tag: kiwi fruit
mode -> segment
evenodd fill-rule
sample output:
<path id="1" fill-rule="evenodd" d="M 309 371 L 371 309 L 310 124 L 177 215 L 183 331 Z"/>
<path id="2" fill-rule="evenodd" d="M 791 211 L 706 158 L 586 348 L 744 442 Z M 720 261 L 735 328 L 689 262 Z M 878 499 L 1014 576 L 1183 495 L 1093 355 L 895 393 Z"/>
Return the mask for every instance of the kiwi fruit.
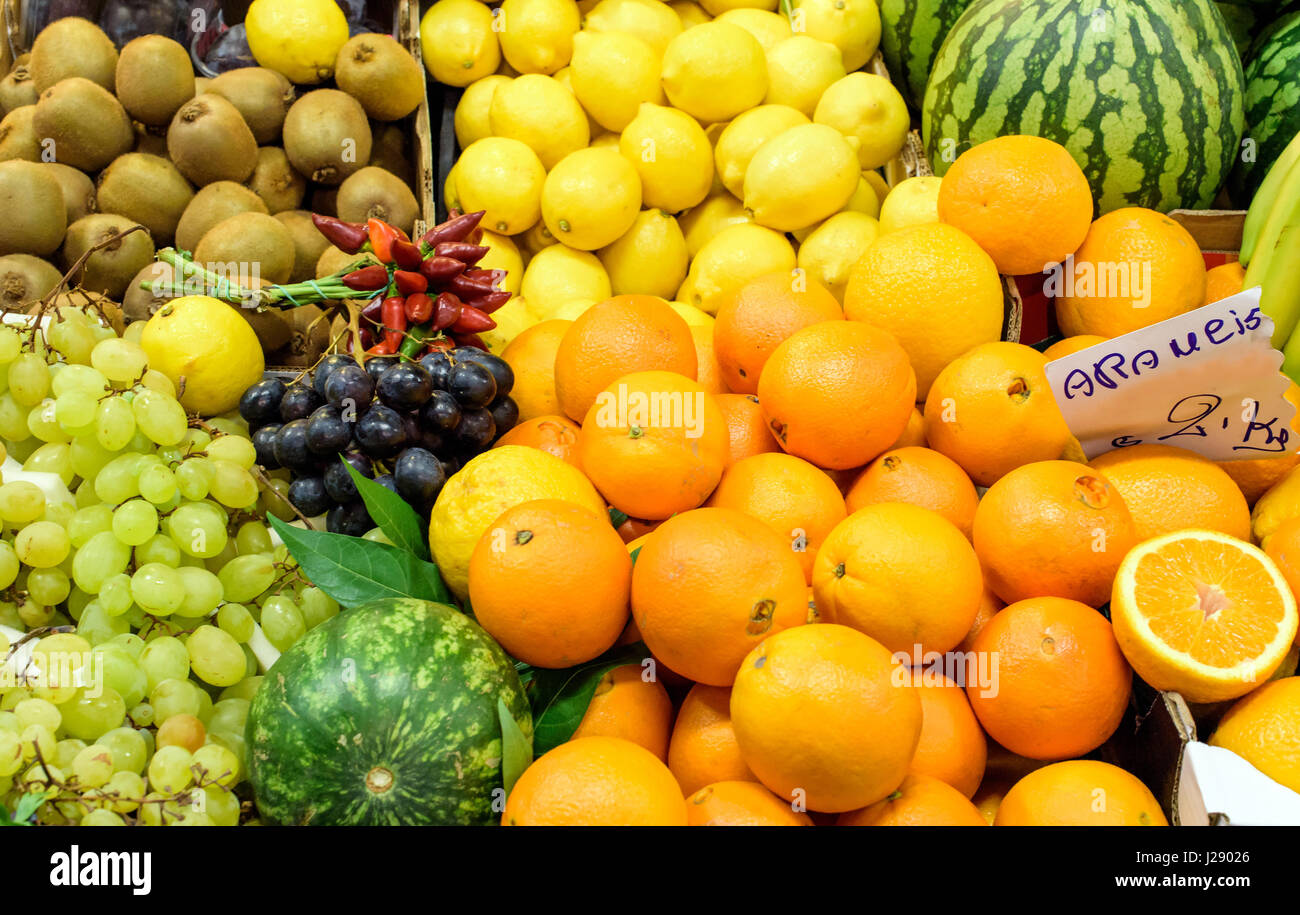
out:
<path id="1" fill-rule="evenodd" d="M 134 146 L 135 136 L 130 120 L 121 104 L 110 92 L 91 80 L 81 77 L 70 77 L 43 91 L 35 108 L 35 129 L 42 142 L 51 141 L 54 160 L 88 172 L 98 171 Z"/>
<path id="2" fill-rule="evenodd" d="M 295 209 L 282 211 L 273 215 L 289 230 L 292 237 L 295 254 L 294 264 L 289 277 L 290 282 L 300 282 L 316 278 L 316 266 L 321 256 L 331 245 L 314 225 L 311 218 L 311 212 Z"/>
<path id="3" fill-rule="evenodd" d="M 358 100 L 370 118 L 381 121 L 396 121 L 412 113 L 424 99 L 425 77 L 421 67 L 406 49 L 391 36 L 383 34 L 363 33 L 350 38 L 337 54 L 334 77 L 339 88 Z"/>
<path id="4" fill-rule="evenodd" d="M 253 174 L 247 184 L 265 203 L 270 214 L 297 209 L 302 203 L 306 190 L 306 181 L 292 166 L 283 150 L 278 147 L 261 147 L 258 152 L 258 159 Z"/>
<path id="5" fill-rule="evenodd" d="M 116 301 L 120 300 L 130 281 L 141 269 L 155 258 L 155 244 L 146 230 L 122 234 L 139 224 L 124 216 L 103 213 L 89 215 L 69 225 L 63 247 L 62 255 L 64 268 L 69 270 L 86 251 L 100 243 L 119 236 L 114 242 L 90 255 L 79 277 L 72 278 L 89 291 L 103 293 Z"/>
<path id="6" fill-rule="evenodd" d="M 399 124 L 372 124 L 373 143 L 369 165 L 382 168 L 394 174 L 409 187 L 413 187 L 415 180 L 415 170 L 406 151 L 407 141 L 405 132 Z"/>
<path id="7" fill-rule="evenodd" d="M 134 152 L 168 158 L 168 153 L 165 133 L 161 135 L 155 132 L 156 128 L 150 128 L 138 122 L 132 125 L 135 132 L 135 144 L 132 150 Z"/>
<path id="8" fill-rule="evenodd" d="M 307 93 L 293 104 L 286 117 L 283 129 L 283 146 L 290 161 L 299 172 L 314 182 L 327 185 L 338 185 L 351 174 L 368 164 L 372 146 L 372 134 L 364 110 L 359 102 L 346 93 L 335 89 L 319 89 Z"/>
<path id="9" fill-rule="evenodd" d="M 31 162 L 39 162 L 41 157 L 41 145 L 34 126 L 35 106 L 24 106 L 7 113 L 0 121 L 0 161 L 19 159 Z"/>
<path id="10" fill-rule="evenodd" d="M 195 96 L 194 73 L 189 53 L 180 43 L 161 35 L 143 35 L 128 42 L 122 49 L 115 70 L 116 94 L 131 117 L 145 125 L 167 126 L 179 108 Z"/>
<path id="11" fill-rule="evenodd" d="M 244 212 L 269 213 L 266 204 L 255 192 L 240 184 L 229 181 L 219 181 L 200 188 L 182 215 L 175 232 L 175 245 L 184 250 L 193 251 L 205 234 L 220 222 Z"/>
<path id="12" fill-rule="evenodd" d="M 337 216 L 337 203 L 338 187 L 318 185 L 312 189 L 310 200 L 310 210 L 321 215 Z"/>
<path id="13" fill-rule="evenodd" d="M 41 166 L 54 176 L 59 183 L 62 191 L 67 215 L 66 220 L 69 225 L 79 219 L 97 210 L 96 190 L 94 182 L 84 172 L 61 163 L 45 163 Z"/>
<path id="14" fill-rule="evenodd" d="M 206 92 L 185 103 L 175 114 L 166 134 L 169 155 L 181 173 L 199 187 L 221 180 L 243 182 L 252 174 L 257 158 L 257 144 L 249 128 L 236 108 L 225 97 Z"/>
<path id="15" fill-rule="evenodd" d="M 63 193 L 57 178 L 42 165 L 21 160 L 0 161 L 0 212 L 5 215 L 0 221 L 0 255 L 21 253 L 45 256 L 57 250 L 63 239 L 67 224 Z"/>
<path id="16" fill-rule="evenodd" d="M 147 320 L 160 307 L 173 297 L 168 293 L 156 294 L 143 288 L 141 284 L 162 280 L 170 285 L 175 275 L 174 269 L 170 264 L 160 261 L 153 261 L 142 268 L 129 282 L 122 298 L 122 309 L 127 321 Z"/>
<path id="17" fill-rule="evenodd" d="M 25 64 L 14 67 L 0 82 L 0 110 L 11 112 L 18 108 L 35 104 L 39 94 L 31 77 L 30 69 Z"/>
<path id="18" fill-rule="evenodd" d="M 367 166 L 349 176 L 339 187 L 337 202 L 338 218 L 348 222 L 364 223 L 368 218 L 378 218 L 411 234 L 419 212 L 418 202 L 409 187 L 393 174 L 377 167 Z"/>
<path id="19" fill-rule="evenodd" d="M 227 71 L 212 80 L 204 92 L 224 97 L 237 108 L 260 145 L 273 144 L 280 136 L 285 117 L 294 98 L 293 86 L 280 73 L 261 67 L 247 67 Z"/>
<path id="20" fill-rule="evenodd" d="M 65 17 L 50 22 L 37 36 L 31 50 L 30 68 L 37 93 L 43 93 L 64 79 L 71 77 L 82 77 L 95 83 L 110 93 L 115 90 L 115 73 L 118 60 L 118 52 L 113 42 L 103 30 L 89 20 L 79 17 Z"/>
<path id="21" fill-rule="evenodd" d="M 170 244 L 182 215 L 194 197 L 193 188 L 168 159 L 141 153 L 126 153 L 113 161 L 99 176 L 96 195 L 99 207 L 105 212 L 122 215 L 145 226 L 158 244 Z"/>
<path id="22" fill-rule="evenodd" d="M 331 245 L 322 253 L 315 266 L 315 278 L 320 279 L 337 273 L 341 270 L 355 263 L 372 264 L 380 263 L 370 252 L 355 254 L 349 254 L 338 248 Z"/>
<path id="23" fill-rule="evenodd" d="M 43 298 L 58 284 L 62 277 L 62 273 L 46 260 L 26 254 L 12 254 L 0 258 L 0 309 L 13 310 Z"/>
<path id="24" fill-rule="evenodd" d="M 194 261 L 203 264 L 224 264 L 257 265 L 258 275 L 264 282 L 278 284 L 287 280 L 294 266 L 295 250 L 292 236 L 284 224 L 264 213 L 246 212 L 225 219 L 207 231 L 194 249 Z"/>

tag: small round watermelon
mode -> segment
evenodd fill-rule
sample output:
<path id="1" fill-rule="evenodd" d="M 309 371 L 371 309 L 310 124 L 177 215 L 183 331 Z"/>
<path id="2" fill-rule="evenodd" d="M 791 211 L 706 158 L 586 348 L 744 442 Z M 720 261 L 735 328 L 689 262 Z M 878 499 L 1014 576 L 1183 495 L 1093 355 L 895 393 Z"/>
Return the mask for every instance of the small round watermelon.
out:
<path id="1" fill-rule="evenodd" d="M 358 606 L 317 626 L 285 652 L 267 673 L 251 703 L 246 731 L 250 777 L 260 815 L 271 823 L 305 825 L 488 825 L 498 821 L 503 800 L 502 737 L 497 700 L 502 700 L 526 737 L 532 737 L 531 712 L 513 662 L 487 633 L 466 615 L 447 605 L 399 597 Z"/>
<path id="2" fill-rule="evenodd" d="M 1246 135 L 1257 143 L 1256 155 L 1238 162 L 1231 178 L 1229 186 L 1234 203 L 1243 208 L 1247 207 L 1267 172 L 1282 151 L 1300 130 L 1300 9 L 1276 21 L 1260 37 L 1252 52 L 1252 59 L 1245 72 L 1247 82 L 1246 101 Z"/>

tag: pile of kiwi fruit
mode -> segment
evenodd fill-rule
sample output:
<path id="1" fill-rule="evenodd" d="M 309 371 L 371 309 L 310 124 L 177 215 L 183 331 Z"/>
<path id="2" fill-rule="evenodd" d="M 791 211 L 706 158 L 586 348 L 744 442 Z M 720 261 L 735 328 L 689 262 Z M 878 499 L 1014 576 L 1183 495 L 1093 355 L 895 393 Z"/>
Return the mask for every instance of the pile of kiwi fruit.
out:
<path id="1" fill-rule="evenodd" d="M 399 123 L 418 107 L 424 92 L 424 70 L 400 44 L 388 35 L 356 34 L 339 50 L 334 87 L 298 89 L 280 73 L 259 66 L 232 70 L 211 78 L 196 76 L 188 49 L 165 35 L 141 35 L 119 49 L 100 27 L 81 17 L 52 20 L 0 79 L 0 273 L 0 310 L 26 310 L 46 296 L 90 247 L 114 237 L 114 243 L 90 256 L 72 282 L 119 305 L 127 320 L 145 320 L 163 303 L 139 285 L 171 269 L 155 262 L 156 250 L 168 245 L 191 252 L 198 263 L 256 263 L 263 283 L 299 282 L 328 275 L 355 259 L 331 246 L 311 224 L 312 211 L 358 223 L 375 216 L 411 232 L 419 213 L 407 133 Z M 294 321 L 253 315 L 251 320 L 270 354 L 287 345 Z"/>

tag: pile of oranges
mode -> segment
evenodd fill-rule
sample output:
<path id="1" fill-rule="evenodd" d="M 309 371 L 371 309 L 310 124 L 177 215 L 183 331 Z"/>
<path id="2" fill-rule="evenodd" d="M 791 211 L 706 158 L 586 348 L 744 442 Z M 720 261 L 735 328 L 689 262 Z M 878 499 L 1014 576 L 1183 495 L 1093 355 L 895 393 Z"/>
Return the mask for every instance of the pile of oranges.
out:
<path id="1" fill-rule="evenodd" d="M 649 657 L 606 674 L 573 738 L 535 760 L 512 788 L 502 818 L 504 824 L 923 825 L 1164 825 L 1161 804 L 1136 776 L 1096 757 L 1130 710 L 1135 674 L 1156 689 L 1176 690 L 1220 727 L 1214 738 L 1290 788 L 1300 789 L 1300 680 L 1295 676 L 1300 547 L 1300 474 L 1295 458 L 1217 463 L 1177 448 L 1149 444 L 1086 460 L 1053 399 L 1044 370 L 1049 359 L 1234 291 L 1226 270 L 1208 278 L 1196 246 L 1186 258 L 1180 226 L 1147 211 L 1121 210 L 1094 221 L 1083 175 L 1059 146 L 1031 138 L 1003 138 L 967 152 L 942 181 L 935 220 L 882 235 L 864 254 L 839 295 L 797 269 L 760 275 L 724 298 L 708 322 L 653 295 L 620 295 L 524 331 L 505 348 L 522 422 L 449 481 L 434 512 L 430 543 L 450 585 L 510 654 L 537 667 L 568 668 L 640 639 Z M 1128 300 L 1057 300 L 1060 324 L 1076 335 L 1047 354 L 999 338 L 1003 273 L 1036 271 L 1069 255 L 1107 259 L 1119 250 L 1150 261 L 1160 309 L 1139 313 Z"/>

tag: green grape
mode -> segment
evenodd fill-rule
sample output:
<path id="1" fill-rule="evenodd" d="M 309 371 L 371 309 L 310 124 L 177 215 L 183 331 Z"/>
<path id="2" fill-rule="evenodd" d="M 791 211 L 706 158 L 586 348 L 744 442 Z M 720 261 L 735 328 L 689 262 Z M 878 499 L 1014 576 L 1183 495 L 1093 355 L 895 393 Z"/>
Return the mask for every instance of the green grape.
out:
<path id="1" fill-rule="evenodd" d="M 86 746 L 86 742 L 73 738 L 58 740 L 53 761 L 60 769 L 68 770 L 76 756 Z"/>
<path id="2" fill-rule="evenodd" d="M 84 481 L 92 481 L 99 473 L 116 455 L 103 448 L 93 436 L 76 436 L 70 446 L 69 455 L 73 472 Z"/>
<path id="3" fill-rule="evenodd" d="M 43 725 L 53 732 L 58 730 L 62 722 L 62 715 L 58 707 L 45 699 L 29 698 L 21 701 L 14 707 L 13 712 L 21 730 L 35 724 Z"/>
<path id="4" fill-rule="evenodd" d="M 112 751 L 107 747 L 96 743 L 82 748 L 73 759 L 70 768 L 72 775 L 82 787 L 100 787 L 108 783 L 115 771 Z"/>
<path id="5" fill-rule="evenodd" d="M 233 463 L 246 470 L 251 469 L 256 462 L 256 451 L 251 441 L 242 435 L 223 435 L 215 438 L 210 442 L 206 450 L 209 458 L 215 460 L 224 460 Z"/>
<path id="6" fill-rule="evenodd" d="M 95 493 L 102 501 L 114 506 L 138 495 L 138 477 L 142 467 L 142 457 L 135 453 L 125 453 L 108 462 L 101 470 L 95 481 Z"/>
<path id="7" fill-rule="evenodd" d="M 148 366 L 148 359 L 143 349 L 135 342 L 114 338 L 105 340 L 95 345 L 91 353 L 90 364 L 105 376 L 109 381 L 122 382 L 134 381 L 144 374 Z"/>
<path id="8" fill-rule="evenodd" d="M 242 732 L 246 722 L 251 700 L 243 697 L 231 697 L 222 699 L 213 706 L 211 713 L 206 723 L 209 731 L 215 728 L 231 730 Z"/>
<path id="9" fill-rule="evenodd" d="M 186 593 L 180 608 L 176 611 L 177 615 L 190 618 L 206 616 L 216 610 L 223 597 L 223 585 L 217 576 L 205 568 L 191 567 L 183 567 L 177 570 Z"/>
<path id="10" fill-rule="evenodd" d="M 269 555 L 264 552 L 235 557 L 217 574 L 223 586 L 225 600 L 240 603 L 246 603 L 266 591 L 275 580 L 276 570 Z"/>
<path id="11" fill-rule="evenodd" d="M 41 442 L 67 442 L 71 441 L 71 436 L 59 427 L 55 413 L 55 403 L 53 399 L 47 398 L 35 407 L 28 413 L 27 422 L 29 432 Z"/>
<path id="12" fill-rule="evenodd" d="M 143 321 L 135 321 L 128 324 L 121 336 L 122 339 L 139 344 L 141 338 L 145 329 L 147 322 Z"/>
<path id="13" fill-rule="evenodd" d="M 132 633 L 116 637 L 109 642 L 115 649 L 119 649 L 124 651 L 134 659 L 138 659 L 143 651 L 145 644 L 144 640 Z"/>
<path id="14" fill-rule="evenodd" d="M 103 583 L 98 594 L 98 602 L 108 616 L 113 617 L 121 616 L 129 610 L 133 603 L 130 587 L 130 576 L 124 573 L 113 576 Z"/>
<path id="15" fill-rule="evenodd" d="M 197 502 L 187 502 L 175 509 L 169 517 L 168 534 L 183 553 L 200 558 L 207 558 L 218 555 L 226 546 L 229 539 L 224 520 L 204 504 Z"/>
<path id="16" fill-rule="evenodd" d="M 193 680 L 187 681 L 194 691 L 197 696 L 199 704 L 199 709 L 197 716 L 206 728 L 206 724 L 213 711 L 214 703 L 212 698 L 206 690 L 198 686 Z"/>
<path id="17" fill-rule="evenodd" d="M 260 675 L 251 675 L 246 677 L 238 683 L 223 690 L 219 695 L 219 700 L 214 706 L 214 713 L 221 707 L 221 703 L 231 699 L 237 699 L 251 701 L 264 678 Z"/>
<path id="18" fill-rule="evenodd" d="M 22 739 L 20 734 L 7 730 L 0 730 L 0 777 L 7 777 L 13 775 L 22 767 L 23 761 Z"/>
<path id="19" fill-rule="evenodd" d="M 111 531 L 102 531 L 91 536 L 74 556 L 72 578 L 80 589 L 90 594 L 96 594 L 108 578 L 125 571 L 131 559 L 131 548 L 118 541 Z"/>
<path id="20" fill-rule="evenodd" d="M 0 485 L 0 518 L 11 524 L 25 524 L 36 520 L 44 513 L 46 503 L 44 492 L 32 482 L 19 480 Z"/>
<path id="21" fill-rule="evenodd" d="M 65 529 L 78 509 L 72 501 L 61 500 L 54 502 L 48 502 L 45 511 L 39 520 L 53 523 Z"/>
<path id="22" fill-rule="evenodd" d="M 27 598 L 19 607 L 19 616 L 25 628 L 37 628 L 50 625 L 54 619 L 56 608 L 38 604 Z"/>
<path id="23" fill-rule="evenodd" d="M 64 528 L 50 521 L 35 521 L 22 528 L 16 536 L 14 546 L 20 561 L 31 567 L 43 569 L 56 566 L 67 558 L 71 548 L 70 538 Z"/>
<path id="24" fill-rule="evenodd" d="M 159 827 L 165 823 L 169 825 L 177 819 L 177 805 L 162 792 L 152 791 L 144 795 L 139 814 L 140 823 L 146 826 Z M 166 814 L 164 808 L 169 809 Z"/>
<path id="25" fill-rule="evenodd" d="M 114 535 L 122 542 L 131 546 L 136 546 L 144 543 L 158 533 L 158 513 L 153 504 L 141 498 L 135 498 L 120 504 L 114 513 L 112 527 Z"/>
<path id="26" fill-rule="evenodd" d="M 149 785 L 153 790 L 175 795 L 183 791 L 192 783 L 193 774 L 191 768 L 193 761 L 191 753 L 182 747 L 172 745 L 159 748 L 150 761 L 147 769 Z"/>
<path id="27" fill-rule="evenodd" d="M 197 717 L 202 709 L 200 696 L 204 693 L 198 686 L 188 679 L 173 679 L 161 681 L 150 693 L 149 700 L 154 709 L 155 721 L 162 724 L 174 715 L 185 714 Z"/>
<path id="28" fill-rule="evenodd" d="M 210 487 L 211 496 L 224 505 L 234 508 L 250 509 L 255 505 L 259 495 L 257 482 L 245 468 L 229 460 L 210 458 L 214 471 Z"/>
<path id="29" fill-rule="evenodd" d="M 197 627 L 186 643 L 192 672 L 206 683 L 221 687 L 231 686 L 243 679 L 245 670 L 245 659 L 239 642 L 226 632 L 211 625 Z"/>
<path id="30" fill-rule="evenodd" d="M 143 455 L 150 455 L 154 452 L 156 445 L 146 434 L 141 431 L 137 422 L 137 427 L 136 431 L 126 446 L 124 450 Z"/>
<path id="31" fill-rule="evenodd" d="M 153 724 L 155 719 L 155 712 L 152 706 L 147 702 L 138 704 L 130 709 L 129 716 L 132 722 L 141 727 L 147 727 Z"/>
<path id="32" fill-rule="evenodd" d="M 63 728 L 67 734 L 88 741 L 93 741 L 105 733 L 122 725 L 126 714 L 126 706 L 120 695 L 110 687 L 102 686 L 98 696 L 90 696 L 85 688 L 77 689 L 77 694 L 69 701 L 59 706 L 63 717 Z"/>
<path id="33" fill-rule="evenodd" d="M 32 436 L 27 424 L 29 409 L 16 403 L 8 391 L 0 395 L 0 435 L 11 447 L 26 440 Z"/>
<path id="34" fill-rule="evenodd" d="M 97 400 L 108 388 L 108 381 L 103 374 L 90 366 L 74 364 L 63 364 L 59 370 L 54 373 L 50 391 L 56 399 L 70 393 L 78 393 L 90 395 Z"/>
<path id="35" fill-rule="evenodd" d="M 150 389 L 144 389 L 137 392 L 131 403 L 132 411 L 138 428 L 152 441 L 160 445 L 173 445 L 181 441 L 187 429 L 187 418 L 183 407 L 173 398 Z"/>
<path id="36" fill-rule="evenodd" d="M 146 794 L 145 782 L 140 773 L 143 772 L 144 760 L 140 759 L 140 772 L 119 769 L 112 775 L 105 789 L 113 799 L 109 806 L 117 814 L 126 814 L 135 811 L 139 806 L 139 802 Z M 115 753 L 115 766 L 117 753 Z"/>
<path id="37" fill-rule="evenodd" d="M 47 329 L 47 338 L 51 347 L 65 357 L 69 363 L 85 364 L 89 362 L 92 351 L 96 344 L 96 338 L 86 323 L 67 320 L 60 320 L 52 323 Z"/>
<path id="38" fill-rule="evenodd" d="M 32 472 L 56 473 L 66 485 L 70 485 L 76 474 L 71 462 L 71 446 L 63 442 L 52 442 L 43 444 L 30 454 L 23 464 L 23 469 Z"/>
<path id="39" fill-rule="evenodd" d="M 38 750 L 42 759 L 52 761 L 56 749 L 57 741 L 54 730 L 40 724 L 33 724 L 25 727 L 21 734 L 23 761 L 30 762 L 35 759 Z"/>
<path id="40" fill-rule="evenodd" d="M 6 541 L 0 541 L 0 589 L 7 589 L 18 577 L 20 569 L 20 562 L 12 546 Z"/>
<path id="41" fill-rule="evenodd" d="M 201 564 L 207 569 L 215 574 L 219 573 L 222 568 L 239 555 L 237 547 L 233 540 L 228 540 L 227 544 L 219 554 L 201 561 Z"/>
<path id="42" fill-rule="evenodd" d="M 125 821 L 116 813 L 107 809 L 98 809 L 91 811 L 79 820 L 79 825 L 85 827 L 101 827 L 126 826 Z"/>
<path id="43" fill-rule="evenodd" d="M 37 568 L 28 575 L 27 589 L 31 598 L 38 603 L 49 606 L 61 603 L 68 598 L 71 591 L 71 583 L 67 574 L 58 568 Z"/>
<path id="44" fill-rule="evenodd" d="M 104 684 L 116 690 L 128 707 L 132 707 L 143 700 L 148 687 L 147 678 L 135 658 L 129 654 L 125 648 L 121 648 L 108 641 L 96 646 L 92 665 L 102 665 Z"/>
<path id="45" fill-rule="evenodd" d="M 197 428 L 190 428 L 186 432 L 179 446 L 188 454 L 194 454 L 205 451 L 212 437 L 207 431 Z"/>
<path id="46" fill-rule="evenodd" d="M 240 813 L 240 802 L 234 792 L 222 787 L 208 785 L 201 789 L 205 797 L 205 813 L 215 826 L 232 827 L 238 825 Z M 217 747 L 227 753 L 231 752 L 222 747 Z"/>
<path id="47" fill-rule="evenodd" d="M 148 679 L 148 689 L 151 694 L 160 682 L 169 679 L 183 679 L 189 676 L 189 658 L 187 649 L 180 640 L 170 636 L 162 636 L 148 643 L 140 654 L 139 662 Z"/>
<path id="48" fill-rule="evenodd" d="M 245 660 L 244 678 L 252 677 L 258 674 L 260 670 L 260 663 L 256 655 L 248 644 L 245 643 L 241 645 Z"/>
<path id="49" fill-rule="evenodd" d="M 72 547 L 80 549 L 97 533 L 111 531 L 113 516 L 112 506 L 101 503 L 78 509 L 66 525 Z"/>
<path id="50" fill-rule="evenodd" d="M 125 448 L 135 435 L 135 418 L 130 404 L 120 397 L 109 397 L 99 403 L 96 416 L 95 435 L 98 445 L 111 452 L 116 452 Z"/>
<path id="51" fill-rule="evenodd" d="M 392 542 L 388 536 L 379 528 L 373 528 L 362 534 L 362 539 L 374 542 L 381 543 L 392 546 Z"/>
<path id="52" fill-rule="evenodd" d="M 0 694 L 0 711 L 11 713 L 17 703 L 31 697 L 32 693 L 21 687 L 8 689 L 2 694 Z"/>
<path id="53" fill-rule="evenodd" d="M 141 473 L 138 482 L 138 487 L 142 496 L 155 505 L 166 503 L 175 497 L 179 492 L 174 474 L 166 466 L 154 465 L 145 468 Z"/>
<path id="54" fill-rule="evenodd" d="M 174 383 L 164 373 L 151 369 L 144 373 L 140 383 L 144 387 L 164 395 L 175 400 L 177 394 L 177 389 Z"/>
<path id="55" fill-rule="evenodd" d="M 49 367 L 42 357 L 34 353 L 22 353 L 10 364 L 8 373 L 9 393 L 17 404 L 30 408 L 41 402 L 47 395 L 50 389 L 51 379 Z"/>
<path id="56" fill-rule="evenodd" d="M 75 620 L 80 620 L 86 606 L 87 606 L 96 599 L 94 595 L 87 594 L 79 589 L 74 589 L 69 596 L 67 603 L 67 611 L 69 616 Z M 71 566 L 70 560 L 63 565 Z"/>
<path id="57" fill-rule="evenodd" d="M 21 351 L 21 338 L 16 329 L 7 325 L 0 325 L 0 365 L 6 366 L 13 362 L 19 355 Z"/>
<path id="58" fill-rule="evenodd" d="M 249 521 L 240 525 L 236 534 L 235 541 L 238 554 L 243 555 L 262 552 L 270 552 L 274 547 L 268 527 L 259 521 Z"/>
<path id="59" fill-rule="evenodd" d="M 118 635 L 129 632 L 131 622 L 124 616 L 111 617 L 96 599 L 85 606 L 78 621 L 77 632 L 94 645 L 99 645 Z"/>
<path id="60" fill-rule="evenodd" d="M 261 628 L 268 641 L 281 652 L 285 651 L 306 633 L 305 621 L 301 612 L 296 603 L 288 597 L 278 596 L 267 600 L 262 607 Z"/>
<path id="61" fill-rule="evenodd" d="M 181 564 L 182 556 L 179 549 L 169 536 L 159 533 L 135 548 L 135 561 L 137 566 L 155 562 L 175 568 Z"/>
<path id="62" fill-rule="evenodd" d="M 305 621 L 307 628 L 311 629 L 328 619 L 338 614 L 340 609 L 339 604 L 327 594 L 314 586 L 310 586 L 303 589 L 297 600 Z"/>
<path id="63" fill-rule="evenodd" d="M 252 616 L 246 607 L 237 603 L 227 603 L 222 605 L 217 615 L 217 621 L 219 628 L 226 632 L 238 643 L 242 644 L 247 642 L 254 635 L 255 623 Z"/>
<path id="64" fill-rule="evenodd" d="M 296 517 L 288 497 L 290 482 L 282 479 L 272 478 L 267 485 L 262 486 L 262 495 L 258 506 L 260 511 L 286 521 L 291 521 Z"/>
<path id="65" fill-rule="evenodd" d="M 177 570 L 159 563 L 148 563 L 136 569 L 131 580 L 131 588 L 134 602 L 146 611 L 155 615 L 165 616 L 175 612 L 181 605 L 185 597 L 184 584 Z"/>
<path id="66" fill-rule="evenodd" d="M 70 435 L 78 436 L 89 433 L 93 434 L 97 414 L 98 400 L 95 395 L 79 390 L 71 390 L 55 397 L 55 414 L 60 427 Z"/>
<path id="67" fill-rule="evenodd" d="M 175 476 L 180 493 L 185 499 L 193 501 L 201 500 L 207 496 L 214 471 L 210 461 L 201 457 L 185 459 L 175 470 Z"/>

